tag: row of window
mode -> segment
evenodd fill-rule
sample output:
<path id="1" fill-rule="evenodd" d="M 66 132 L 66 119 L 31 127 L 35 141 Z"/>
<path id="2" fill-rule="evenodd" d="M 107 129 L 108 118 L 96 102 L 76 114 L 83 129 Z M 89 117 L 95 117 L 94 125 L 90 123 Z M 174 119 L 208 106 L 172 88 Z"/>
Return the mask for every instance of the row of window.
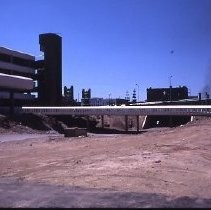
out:
<path id="1" fill-rule="evenodd" d="M 35 61 L 31 60 L 29 60 L 17 57 L 2 53 L 0 53 L 0 61 L 7 62 L 15 64 L 22 66 L 34 68 L 35 66 Z"/>
<path id="2" fill-rule="evenodd" d="M 12 75 L 21 76 L 25 77 L 34 78 L 32 79 L 36 78 L 34 73 L 23 72 L 11 70 L 5 69 L 0 68 L 0 73 L 2 73 Z"/>

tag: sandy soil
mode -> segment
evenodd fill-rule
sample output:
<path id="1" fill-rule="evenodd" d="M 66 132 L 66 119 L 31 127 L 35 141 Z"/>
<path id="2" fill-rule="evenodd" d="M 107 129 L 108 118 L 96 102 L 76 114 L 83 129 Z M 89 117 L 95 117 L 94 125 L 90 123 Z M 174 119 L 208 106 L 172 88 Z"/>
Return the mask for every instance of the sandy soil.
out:
<path id="1" fill-rule="evenodd" d="M 46 139 L 41 138 L 18 141 L 0 142 L 0 179 L 2 184 L 5 184 L 4 179 L 12 179 L 22 181 L 29 184 L 46 184 L 50 186 L 79 187 L 82 189 L 107 190 L 114 192 L 129 193 L 141 193 L 142 197 L 147 194 L 150 205 L 138 202 L 133 199 L 133 203 L 125 193 L 112 203 L 108 203 L 108 198 L 105 194 L 104 200 L 107 200 L 107 206 L 105 203 L 101 205 L 95 200 L 95 204 L 90 204 L 87 206 L 108 207 L 117 207 L 124 203 L 124 195 L 127 202 L 124 207 L 149 207 L 153 206 L 160 207 L 159 203 L 167 207 L 174 203 L 173 207 L 177 207 L 179 202 L 175 202 L 176 199 L 186 198 L 188 205 L 184 204 L 184 199 L 182 199 L 182 207 L 211 207 L 211 119 L 204 119 L 193 123 L 175 128 L 163 128 L 149 129 L 144 132 L 137 135 L 121 134 L 90 134 L 85 138 L 72 138 L 50 137 Z M 154 202 L 157 200 L 152 195 L 165 196 L 165 202 Z M 0 194 L 0 206 L 17 206 L 10 200 L 10 205 L 1 202 L 2 194 Z M 136 198 L 140 201 L 141 196 Z M 31 205 L 24 204 L 23 207 Z M 99 196 L 98 192 L 95 196 Z"/>

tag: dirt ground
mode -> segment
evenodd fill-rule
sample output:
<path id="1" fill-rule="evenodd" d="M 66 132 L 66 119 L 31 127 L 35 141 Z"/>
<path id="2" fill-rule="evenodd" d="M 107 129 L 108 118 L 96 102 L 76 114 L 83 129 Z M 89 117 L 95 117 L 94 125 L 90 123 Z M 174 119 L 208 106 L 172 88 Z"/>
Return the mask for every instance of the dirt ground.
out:
<path id="1" fill-rule="evenodd" d="M 138 134 L 97 134 L 89 133 L 87 137 L 82 137 L 66 138 L 62 137 L 36 138 L 27 140 L 2 142 L 0 144 L 0 207 L 7 207 L 121 207 L 211 207 L 211 119 L 201 119 L 183 126 L 172 128 L 157 128 L 144 130 Z"/>

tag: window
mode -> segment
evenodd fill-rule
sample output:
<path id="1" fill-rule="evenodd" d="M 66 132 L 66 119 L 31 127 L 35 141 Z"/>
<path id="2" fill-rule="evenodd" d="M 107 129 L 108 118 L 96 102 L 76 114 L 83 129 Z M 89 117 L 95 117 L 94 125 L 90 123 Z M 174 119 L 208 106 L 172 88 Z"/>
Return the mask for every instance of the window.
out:
<path id="1" fill-rule="evenodd" d="M 0 61 L 9 62 L 11 62 L 11 56 L 6 54 L 0 53 Z"/>

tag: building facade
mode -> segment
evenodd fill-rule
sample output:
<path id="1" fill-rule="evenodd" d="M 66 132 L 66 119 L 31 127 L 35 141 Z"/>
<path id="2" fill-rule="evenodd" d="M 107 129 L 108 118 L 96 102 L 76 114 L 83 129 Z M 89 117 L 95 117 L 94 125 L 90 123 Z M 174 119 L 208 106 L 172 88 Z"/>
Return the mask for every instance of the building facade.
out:
<path id="1" fill-rule="evenodd" d="M 3 80 L 0 85 L 0 105 L 7 105 L 12 93 L 13 94 L 13 98 L 18 101 L 20 100 L 24 101 L 27 100 L 33 100 L 35 97 L 35 95 L 32 95 L 31 92 L 33 88 L 33 79 L 35 75 L 35 57 L 31 55 L 18 51 L 3 47 L 0 47 L 0 69 L 1 79 Z M 22 81 L 26 81 L 28 80 L 29 85 L 24 87 L 23 83 L 20 82 Z M 7 81 L 8 85 L 3 85 L 3 83 L 6 83 Z"/>
<path id="2" fill-rule="evenodd" d="M 185 86 L 181 87 L 181 86 L 173 88 L 172 87 L 166 88 L 148 88 L 147 91 L 147 102 L 162 101 L 176 101 L 189 98 L 188 97 L 188 88 Z"/>
<path id="3" fill-rule="evenodd" d="M 128 104 L 128 100 L 124 99 L 116 98 L 118 99 L 109 98 L 111 99 L 105 99 L 96 97 L 94 98 L 90 98 L 90 106 L 115 106 L 126 105 Z"/>

